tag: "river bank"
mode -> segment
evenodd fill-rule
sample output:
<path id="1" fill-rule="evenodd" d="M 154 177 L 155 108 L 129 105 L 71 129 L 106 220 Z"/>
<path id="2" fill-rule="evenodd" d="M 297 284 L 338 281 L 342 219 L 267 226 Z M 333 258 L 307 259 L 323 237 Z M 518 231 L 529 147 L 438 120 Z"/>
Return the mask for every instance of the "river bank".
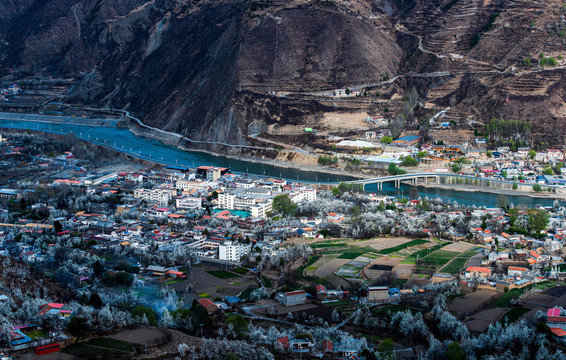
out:
<path id="1" fill-rule="evenodd" d="M 566 200 L 566 194 L 542 192 L 540 192 L 517 190 L 495 189 L 483 186 L 468 185 L 458 184 L 438 184 L 430 183 L 426 185 L 420 183 L 418 187 L 439 189 L 459 191 L 466 192 L 478 192 L 494 194 L 500 194 L 508 196 L 526 196 L 530 197 L 534 199 L 557 199 Z"/>
<path id="2" fill-rule="evenodd" d="M 232 172 L 262 175 L 269 177 L 281 177 L 289 180 L 308 183 L 326 184 L 332 186 L 340 182 L 359 179 L 366 176 L 337 169 L 330 169 L 322 166 L 300 165 L 268 159 L 261 159 L 232 154 L 228 156 L 223 154 L 216 154 L 208 150 L 188 148 L 184 149 L 178 148 L 179 144 L 171 145 L 143 136 L 137 136 L 127 128 L 69 125 L 65 124 L 54 126 L 46 123 L 20 122 L 0 119 L 0 127 L 10 129 L 18 129 L 40 131 L 48 133 L 73 134 L 81 139 L 100 146 L 108 147 L 136 158 L 156 164 L 185 167 L 194 167 L 202 165 L 209 165 L 230 168 Z M 482 187 L 467 187 L 463 184 L 429 184 L 429 188 L 421 187 L 419 191 L 422 196 L 441 198 L 446 201 L 456 201 L 463 204 L 492 207 L 496 206 L 496 194 L 502 193 L 501 189 Z M 526 191 L 507 192 L 510 202 L 532 206 L 539 204 L 550 207 L 556 197 L 563 201 L 563 197 L 552 193 L 548 196 L 534 198 Z M 403 196 L 408 194 L 411 185 L 402 184 L 402 189 L 395 189 L 394 183 L 385 183 L 383 189 L 382 194 L 394 196 Z M 365 186 L 366 191 L 378 193 L 376 184 Z M 525 189 L 532 189 L 525 185 Z M 492 186 L 497 182 L 493 181 Z"/>

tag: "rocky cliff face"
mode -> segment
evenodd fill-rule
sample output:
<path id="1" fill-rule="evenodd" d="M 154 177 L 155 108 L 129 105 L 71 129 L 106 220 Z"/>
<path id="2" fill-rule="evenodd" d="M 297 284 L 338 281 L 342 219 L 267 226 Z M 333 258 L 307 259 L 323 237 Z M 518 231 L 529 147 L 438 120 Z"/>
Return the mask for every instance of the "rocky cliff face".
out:
<path id="1" fill-rule="evenodd" d="M 273 92 L 305 92 L 379 82 L 385 78 L 401 75 L 395 86 L 399 93 L 416 85 L 422 98 L 439 106 L 454 105 L 463 114 L 475 114 L 484 121 L 492 116 L 511 117 L 533 121 L 533 113 L 562 125 L 563 91 L 560 70 L 535 73 L 518 61 L 541 52 L 556 57 L 564 47 L 560 1 L 488 0 L 480 2 L 469 0 L 360 0 L 355 2 L 339 0 L 242 1 L 238 0 L 60 0 L 8 0 L 0 3 L 0 66 L 2 76 L 46 75 L 76 79 L 68 95 L 70 101 L 130 110 L 146 123 L 198 139 L 246 144 L 246 136 L 271 124 L 297 124 L 319 112 L 331 110 L 316 101 L 276 97 Z M 419 75 L 439 72 L 447 74 L 424 77 Z M 542 112 L 536 111 L 537 104 L 545 105 Z M 524 72 L 511 72 L 513 66 Z"/>

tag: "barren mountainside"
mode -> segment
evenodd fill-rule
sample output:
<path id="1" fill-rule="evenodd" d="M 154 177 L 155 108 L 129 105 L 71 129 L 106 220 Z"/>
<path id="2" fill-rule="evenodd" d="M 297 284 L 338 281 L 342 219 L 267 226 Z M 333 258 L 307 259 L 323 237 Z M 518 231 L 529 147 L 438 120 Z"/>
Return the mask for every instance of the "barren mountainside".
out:
<path id="1" fill-rule="evenodd" d="M 455 119 L 470 118 L 483 123 L 494 117 L 532 121 L 534 138 L 562 145 L 566 134 L 566 109 L 561 60 L 553 66 L 538 66 L 539 57 L 559 59 L 566 55 L 564 9 L 560 0 L 374 0 L 345 1 L 337 0 L 242 1 L 214 0 L 8 0 L 0 2 L 0 75 L 5 81 L 37 75 L 74 79 L 65 101 L 129 110 L 147 123 L 194 138 L 245 144 L 249 134 L 263 131 L 270 125 L 302 124 L 330 111 L 353 110 L 340 103 L 321 102 L 308 94 L 322 90 L 362 86 L 381 93 L 381 99 L 404 96 L 414 85 L 423 102 L 441 108 L 450 106 L 449 116 Z"/>

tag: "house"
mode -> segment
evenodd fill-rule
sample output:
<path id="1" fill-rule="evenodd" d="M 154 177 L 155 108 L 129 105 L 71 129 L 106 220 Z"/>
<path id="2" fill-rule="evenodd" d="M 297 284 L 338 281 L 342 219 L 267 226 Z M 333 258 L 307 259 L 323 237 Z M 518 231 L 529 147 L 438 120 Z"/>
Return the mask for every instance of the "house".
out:
<path id="1" fill-rule="evenodd" d="M 323 352 L 328 352 L 332 353 L 333 351 L 333 343 L 331 340 L 327 339 L 323 341 L 322 342 L 321 347 Z"/>
<path id="2" fill-rule="evenodd" d="M 166 273 L 165 271 L 165 275 L 175 278 L 183 278 L 186 276 L 181 272 L 179 271 L 169 270 Z"/>
<path id="3" fill-rule="evenodd" d="M 291 351 L 291 352 L 302 353 L 307 353 L 314 349 L 314 344 L 308 339 L 291 339 L 293 340 L 289 340 L 289 347 Z"/>
<path id="4" fill-rule="evenodd" d="M 286 306 L 290 306 L 294 305 L 303 304 L 306 302 L 306 292 L 303 290 L 296 290 L 298 291 L 294 291 L 285 293 L 277 293 L 276 298 L 282 305 Z"/>
<path id="5" fill-rule="evenodd" d="M 388 302 L 389 298 L 389 291 L 388 287 L 384 286 L 376 286 L 372 287 L 368 287 L 368 298 L 370 302 Z"/>
<path id="6" fill-rule="evenodd" d="M 197 302 L 206 309 L 208 313 L 212 313 L 218 310 L 218 306 L 208 298 L 202 298 L 197 301 Z"/>
<path id="7" fill-rule="evenodd" d="M 42 318 L 57 317 L 60 319 L 70 318 L 72 311 L 68 309 L 65 309 L 65 304 L 59 303 L 48 303 L 48 304 L 41 306 L 37 315 L 37 316 Z"/>
<path id="8" fill-rule="evenodd" d="M 560 307 L 549 308 L 546 315 L 546 323 L 549 327 L 554 337 L 557 342 L 562 344 L 566 344 L 566 311 Z"/>
<path id="9" fill-rule="evenodd" d="M 393 141 L 392 145 L 407 147 L 416 145 L 420 141 L 421 137 L 414 135 L 408 135 L 397 139 Z"/>
<path id="10" fill-rule="evenodd" d="M 479 276 L 480 277 L 487 277 L 491 275 L 491 269 L 486 267 L 481 267 L 469 266 L 469 267 L 465 269 L 465 277 L 468 278 Z"/>
<path id="11" fill-rule="evenodd" d="M 277 339 L 277 346 L 285 350 L 289 349 L 290 345 L 289 340 L 290 339 L 286 336 Z"/>
<path id="12" fill-rule="evenodd" d="M 528 270 L 527 268 L 511 266 L 509 266 L 508 269 L 508 276 L 523 276 Z"/>

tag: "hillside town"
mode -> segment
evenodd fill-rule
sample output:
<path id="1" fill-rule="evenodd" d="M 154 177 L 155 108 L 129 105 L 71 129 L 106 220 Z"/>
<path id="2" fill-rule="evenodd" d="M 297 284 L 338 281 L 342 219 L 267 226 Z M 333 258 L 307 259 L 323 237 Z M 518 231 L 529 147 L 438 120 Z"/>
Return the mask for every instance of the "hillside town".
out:
<path id="1" fill-rule="evenodd" d="M 0 159 L 6 175 L 0 194 L 0 252 L 2 264 L 0 283 L 1 347 L 7 359 L 58 352 L 83 357 L 202 359 L 276 359 L 301 358 L 352 359 L 456 359 L 563 358 L 566 329 L 562 324 L 566 313 L 566 266 L 564 246 L 566 239 L 566 207 L 557 199 L 551 206 L 513 204 L 504 194 L 497 195 L 497 207 L 467 205 L 419 195 L 419 188 L 412 186 L 406 196 L 364 192 L 359 185 L 344 183 L 333 185 L 307 184 L 283 179 L 231 172 L 229 168 L 210 166 L 181 167 L 140 163 L 124 171 L 117 165 L 95 166 L 88 150 L 75 144 L 54 150 L 49 140 L 22 131 L 3 135 Z M 492 170 L 484 170 L 485 176 L 502 176 L 504 171 L 529 181 L 527 172 L 513 173 L 508 151 L 492 152 Z M 527 152 L 523 162 L 536 172 L 550 165 L 554 172 L 562 156 L 540 159 Z M 20 173 L 9 172 L 16 164 Z"/>

